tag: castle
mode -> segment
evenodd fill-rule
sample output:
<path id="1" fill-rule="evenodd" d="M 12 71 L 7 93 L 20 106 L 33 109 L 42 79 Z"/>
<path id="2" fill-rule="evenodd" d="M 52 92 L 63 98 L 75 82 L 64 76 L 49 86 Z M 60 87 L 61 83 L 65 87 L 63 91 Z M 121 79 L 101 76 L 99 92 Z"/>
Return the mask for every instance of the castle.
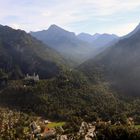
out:
<path id="1" fill-rule="evenodd" d="M 39 81 L 39 75 L 37 74 L 36 76 L 35 72 L 32 76 L 28 74 L 26 75 L 25 80 L 28 80 Z"/>

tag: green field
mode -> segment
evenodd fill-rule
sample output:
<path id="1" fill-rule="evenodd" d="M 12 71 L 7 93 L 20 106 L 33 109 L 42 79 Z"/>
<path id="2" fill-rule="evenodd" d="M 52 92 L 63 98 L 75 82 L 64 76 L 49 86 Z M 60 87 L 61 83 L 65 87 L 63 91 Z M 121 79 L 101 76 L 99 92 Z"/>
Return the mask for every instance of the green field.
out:
<path id="1" fill-rule="evenodd" d="M 53 122 L 49 124 L 48 123 L 47 127 L 50 128 L 60 127 L 65 125 L 65 122 Z"/>
<path id="2" fill-rule="evenodd" d="M 140 129 L 140 125 L 135 125 L 136 130 L 137 129 Z"/>

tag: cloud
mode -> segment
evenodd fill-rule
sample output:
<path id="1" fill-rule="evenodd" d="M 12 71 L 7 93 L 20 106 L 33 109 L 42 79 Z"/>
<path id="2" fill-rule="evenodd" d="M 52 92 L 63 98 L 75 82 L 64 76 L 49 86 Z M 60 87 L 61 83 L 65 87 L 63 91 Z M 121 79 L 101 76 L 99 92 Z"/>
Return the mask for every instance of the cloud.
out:
<path id="1" fill-rule="evenodd" d="M 103 31 L 107 26 L 104 24 L 109 24 L 109 27 L 112 26 L 123 27 L 119 25 L 122 24 L 127 24 L 138 21 L 139 14 L 135 14 L 135 19 L 134 19 L 132 14 L 131 18 L 129 15 L 135 12 L 139 13 L 140 11 L 140 1 L 138 0 L 103 0 L 73 0 L 69 1 L 63 0 L 26 0 L 22 1 L 16 0 L 5 0 L 7 1 L 0 0 L 1 3 L 0 8 L 0 23 L 2 24 L 6 24 L 11 25 L 16 28 L 21 28 L 27 31 L 34 30 L 39 30 L 48 28 L 51 24 L 56 24 L 67 29 L 71 29 L 73 31 L 79 31 L 81 26 L 81 31 L 85 31 L 83 29 L 86 31 L 90 30 L 95 26 L 94 28 L 101 28 L 97 26 L 100 24 L 102 27 Z M 120 31 L 116 29 L 117 30 L 113 30 L 115 34 L 116 33 L 120 34 Z M 108 31 L 112 31 L 109 28 L 108 29 Z M 86 30 L 85 27 L 90 29 Z M 116 21 L 118 22 L 113 22 L 112 20 Z M 134 20 L 135 21 L 130 21 L 130 20 Z M 119 20 L 122 19 L 123 17 L 123 20 Z"/>
<path id="2" fill-rule="evenodd" d="M 135 23 L 131 22 L 133 23 L 128 23 L 120 25 L 114 27 L 110 27 L 110 29 L 108 29 L 108 32 L 111 33 L 116 33 L 121 36 L 125 35 L 134 30 L 138 24 L 136 21 L 136 23 L 134 22 Z"/>

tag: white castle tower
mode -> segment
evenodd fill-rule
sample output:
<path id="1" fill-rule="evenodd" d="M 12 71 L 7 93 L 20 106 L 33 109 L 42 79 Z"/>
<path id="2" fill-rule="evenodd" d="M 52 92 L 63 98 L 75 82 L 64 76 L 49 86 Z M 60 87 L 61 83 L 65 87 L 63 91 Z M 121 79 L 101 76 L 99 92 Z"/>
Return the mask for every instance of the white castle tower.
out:
<path id="1" fill-rule="evenodd" d="M 37 74 L 36 76 L 35 72 L 32 76 L 27 73 L 26 78 L 25 76 L 25 80 L 30 80 L 39 81 L 39 75 Z"/>

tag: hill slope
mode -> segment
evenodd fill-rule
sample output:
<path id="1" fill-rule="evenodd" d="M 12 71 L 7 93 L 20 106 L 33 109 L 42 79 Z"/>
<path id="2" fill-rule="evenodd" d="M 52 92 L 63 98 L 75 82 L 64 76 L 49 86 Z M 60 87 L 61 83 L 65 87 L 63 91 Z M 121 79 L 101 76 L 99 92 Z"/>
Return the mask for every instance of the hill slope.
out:
<path id="1" fill-rule="evenodd" d="M 140 97 L 140 89 L 139 85 L 140 81 L 140 74 L 139 76 L 140 70 L 140 31 L 139 29 L 136 33 L 129 37 L 121 40 L 113 46 L 107 49 L 99 55 L 94 59 L 92 59 L 86 62 L 82 65 L 81 64 L 80 68 L 92 81 L 96 81 L 100 79 L 99 77 L 101 77 L 111 84 L 113 87 L 114 88 L 118 91 L 124 94 L 135 95 L 139 95 Z"/>
<path id="2" fill-rule="evenodd" d="M 65 120 L 65 121 L 73 119 L 77 117 L 77 119 L 83 118 L 84 119 L 96 119 L 96 117 L 110 118 L 110 117 L 114 115 L 116 110 L 115 111 L 116 104 L 115 99 L 112 93 L 107 90 L 104 86 L 90 86 L 87 81 L 87 80 L 81 73 L 74 71 L 66 71 L 65 73 L 61 73 L 60 75 L 55 78 L 47 80 L 41 80 L 36 84 L 33 86 L 28 86 L 24 87 L 24 82 L 22 81 L 10 81 L 8 86 L 3 90 L 0 93 L 0 106 L 6 106 L 23 111 L 27 112 L 28 113 L 33 112 L 39 115 L 41 115 L 47 117 L 51 119 L 60 120 L 58 119 Z"/>
<path id="3" fill-rule="evenodd" d="M 53 50 L 31 36 L 23 31 L 19 30 L 15 30 L 7 26 L 2 26 L 1 24 L 0 29 L 0 69 L 1 69 L 7 73 L 12 77 L 16 78 L 21 77 L 25 74 L 28 73 L 38 73 L 41 77 L 46 78 L 48 78 L 58 74 L 60 70 L 60 66 L 59 64 L 64 62 L 63 58 L 57 53 Z"/>

